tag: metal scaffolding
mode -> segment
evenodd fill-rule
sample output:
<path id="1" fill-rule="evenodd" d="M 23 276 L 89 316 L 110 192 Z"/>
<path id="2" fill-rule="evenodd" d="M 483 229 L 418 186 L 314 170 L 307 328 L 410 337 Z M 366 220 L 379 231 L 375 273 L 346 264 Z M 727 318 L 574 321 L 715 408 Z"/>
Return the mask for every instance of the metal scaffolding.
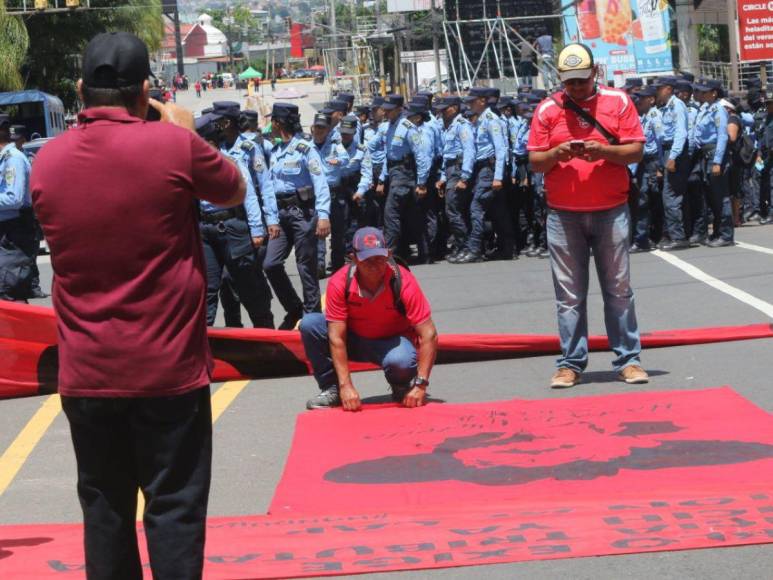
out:
<path id="1" fill-rule="evenodd" d="M 516 27 L 527 24 L 532 28 L 548 20 L 563 19 L 562 15 L 553 13 L 535 16 L 495 17 L 475 19 L 443 20 L 443 31 L 451 76 L 456 91 L 470 87 L 483 80 L 496 85 L 504 91 L 514 91 L 522 84 L 518 76 L 518 64 L 521 52 L 520 42 L 526 42 L 526 38 Z M 469 55 L 470 51 L 466 46 L 469 42 L 470 35 L 483 33 L 484 45 L 478 54 Z M 547 60 L 539 64 L 548 68 L 550 72 L 546 77 L 550 88 L 558 81 L 555 66 Z M 542 57 L 529 45 L 538 58 Z"/>
<path id="2" fill-rule="evenodd" d="M 357 102 L 370 98 L 374 94 L 375 64 L 372 47 L 356 42 L 354 46 L 324 49 L 323 54 L 326 77 L 330 87 L 331 97 L 341 92 L 349 92 L 353 93 Z"/>

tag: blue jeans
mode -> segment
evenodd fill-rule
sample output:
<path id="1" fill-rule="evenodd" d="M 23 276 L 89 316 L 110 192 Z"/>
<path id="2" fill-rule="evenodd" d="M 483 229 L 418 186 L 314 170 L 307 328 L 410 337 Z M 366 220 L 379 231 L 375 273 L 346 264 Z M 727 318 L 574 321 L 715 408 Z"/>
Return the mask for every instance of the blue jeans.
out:
<path id="1" fill-rule="evenodd" d="M 635 312 L 633 292 L 630 285 L 629 254 L 629 215 L 627 203 L 609 210 L 593 212 L 573 212 L 550 210 L 547 220 L 547 238 L 557 304 L 558 323 L 562 355 L 557 361 L 557 366 L 581 372 L 586 368 L 588 359 L 587 295 L 588 291 L 590 252 L 592 248 L 604 304 L 605 324 L 611 348 L 617 356 L 613 363 L 615 370 L 639 363 L 641 344 Z"/>
<path id="2" fill-rule="evenodd" d="M 383 369 L 387 382 L 392 385 L 406 385 L 417 375 L 417 355 L 415 347 L 408 338 L 397 336 L 381 339 L 370 339 L 361 337 L 349 331 L 347 335 L 347 350 L 349 361 L 368 362 L 379 365 Z M 322 313 L 311 313 L 304 316 L 299 327 L 306 355 L 311 363 L 315 377 L 321 390 L 338 385 L 338 379 L 334 368 L 329 345 L 327 321 Z"/>

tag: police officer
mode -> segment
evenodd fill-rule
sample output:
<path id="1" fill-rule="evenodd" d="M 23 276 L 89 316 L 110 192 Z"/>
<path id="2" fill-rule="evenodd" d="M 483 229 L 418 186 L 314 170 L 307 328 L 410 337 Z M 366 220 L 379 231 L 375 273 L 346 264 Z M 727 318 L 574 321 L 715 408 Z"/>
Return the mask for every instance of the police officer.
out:
<path id="1" fill-rule="evenodd" d="M 326 115 L 330 116 L 331 120 L 331 132 L 336 140 L 340 141 L 339 124 L 341 120 L 347 113 L 349 106 L 347 102 L 339 100 L 331 100 L 333 101 L 326 102 L 323 107 L 319 112 Z"/>
<path id="2" fill-rule="evenodd" d="M 717 101 L 723 94 L 722 83 L 716 80 L 710 80 L 703 84 L 698 84 L 694 87 L 696 92 L 701 92 L 703 103 L 696 120 L 695 131 L 695 144 L 700 153 L 701 177 L 703 196 L 711 208 L 713 216 L 713 230 L 708 246 L 713 247 L 734 246 L 734 231 L 728 181 L 728 162 L 729 158 L 727 125 L 728 117 L 727 110 Z M 704 211 L 695 226 L 703 236 L 707 232 L 706 216 Z"/>
<path id="3" fill-rule="evenodd" d="M 253 141 L 258 147 L 258 151 L 262 153 L 263 159 L 267 167 L 270 160 L 272 145 L 269 139 L 266 139 L 258 127 L 258 115 L 257 111 L 251 110 L 242 110 L 240 120 L 241 136 L 246 139 Z"/>
<path id="4" fill-rule="evenodd" d="M 662 118 L 663 146 L 665 161 L 665 168 L 662 194 L 664 215 L 664 227 L 668 240 L 661 243 L 659 249 L 668 251 L 689 248 L 689 243 L 684 229 L 683 207 L 690 167 L 690 158 L 688 138 L 688 111 L 683 101 L 676 96 L 674 92 L 678 79 L 672 76 L 658 78 L 654 84 L 657 90 L 657 100 Z"/>
<path id="5" fill-rule="evenodd" d="M 342 180 L 343 172 L 349 161 L 349 155 L 338 137 L 333 134 L 330 116 L 317 112 L 312 125 L 312 135 L 314 144 L 321 159 L 323 173 L 330 191 L 330 213 L 331 271 L 335 272 L 344 265 L 345 253 L 345 236 L 349 211 L 347 191 L 342 187 Z M 324 239 L 318 239 L 318 278 L 326 278 L 326 243 Z"/>
<path id="6" fill-rule="evenodd" d="M 660 189 L 658 185 L 658 176 L 662 175 L 663 165 L 662 137 L 663 131 L 658 117 L 649 114 L 652 109 L 652 98 L 657 93 L 653 86 L 648 86 L 633 93 L 633 99 L 636 104 L 645 139 L 644 152 L 642 160 L 631 167 L 638 193 L 638 198 L 633 208 L 635 215 L 635 226 L 633 236 L 633 243 L 630 247 L 630 253 L 646 252 L 650 250 L 651 220 L 653 210 L 659 206 L 656 198 L 660 196 Z"/>
<path id="7" fill-rule="evenodd" d="M 451 263 L 466 263 L 483 261 L 485 220 L 487 212 L 493 209 L 492 220 L 501 224 L 503 220 L 508 221 L 506 211 L 498 200 L 502 201 L 501 195 L 505 168 L 505 161 L 508 151 L 500 119 L 488 107 L 489 89 L 481 87 L 472 87 L 466 100 L 472 113 L 477 117 L 474 124 L 476 140 L 476 162 L 474 172 L 474 181 L 470 211 L 471 231 L 465 251 Z M 511 259 L 513 249 L 511 244 L 509 249 Z M 505 242 L 512 244 L 513 240 L 501 240 Z"/>
<path id="8" fill-rule="evenodd" d="M 403 112 L 404 98 L 400 95 L 391 94 L 387 96 L 382 106 L 389 122 L 382 124 L 368 147 L 372 150 L 384 149 L 386 157 L 376 188 L 377 195 L 388 190 L 384 213 L 384 230 L 387 243 L 392 251 L 403 258 L 407 258 L 406 244 L 407 240 L 403 226 L 409 223 L 418 199 L 427 195 L 427 183 L 432 160 L 421 145 L 422 135 L 413 123 L 404 117 Z"/>
<path id="9" fill-rule="evenodd" d="M 763 95 L 765 116 L 761 120 L 758 133 L 760 146 L 760 155 L 763 161 L 763 165 L 760 183 L 760 223 L 770 223 L 773 218 L 771 210 L 771 192 L 773 188 L 773 86 L 769 86 Z"/>
<path id="10" fill-rule="evenodd" d="M 429 121 L 428 100 L 423 97 L 408 104 L 406 118 L 417 127 L 421 137 L 419 147 L 423 149 L 425 154 L 432 162 L 427 180 L 427 194 L 416 199 L 416 210 L 412 217 L 408 215 L 410 237 L 417 242 L 418 256 L 418 263 L 424 264 L 434 262 L 435 252 L 435 244 L 438 232 L 437 205 L 437 192 L 435 187 L 440 166 L 440 162 L 435 162 L 435 158 L 443 154 L 440 144 L 440 136 L 434 124 Z"/>
<path id="11" fill-rule="evenodd" d="M 355 137 L 360 131 L 357 116 L 348 114 L 340 123 L 340 132 L 343 146 L 348 156 L 348 162 L 342 170 L 342 178 L 341 187 L 348 205 L 345 235 L 346 256 L 352 253 L 351 243 L 356 230 L 369 224 L 372 212 L 369 197 L 367 193 L 372 183 L 372 170 L 367 148 L 362 142 L 357 143 Z M 363 173 L 363 165 L 367 166 Z"/>
<path id="12" fill-rule="evenodd" d="M 320 290 L 317 275 L 317 238 L 326 238 L 330 233 L 330 191 L 322 170 L 322 161 L 309 135 L 303 133 L 298 108 L 295 104 L 278 102 L 273 104 L 271 119 L 272 132 L 280 141 L 273 147 L 270 170 L 279 211 L 280 236 L 269 241 L 264 269 L 277 297 L 287 313 L 279 329 L 285 330 L 293 329 L 305 312 L 318 312 L 321 308 Z M 303 303 L 295 291 L 284 267 L 284 263 L 293 248 L 304 295 Z"/>
<path id="13" fill-rule="evenodd" d="M 5 240 L 15 245 L 28 259 L 28 265 L 31 271 L 37 252 L 34 226 L 23 216 L 24 208 L 31 208 L 29 188 L 30 164 L 26 157 L 11 140 L 11 123 L 8 115 L 0 114 L 0 241 Z M 29 297 L 31 277 L 20 288 L 0 288 L 0 299 L 9 300 L 25 300 Z M 4 280 L 4 270 L 7 266 L 0 261 L 0 280 Z M 4 295 L 4 291 L 12 292 Z"/>
<path id="14" fill-rule="evenodd" d="M 245 180 L 247 187 L 244 203 L 234 208 L 222 208 L 205 201 L 200 202 L 200 217 L 202 238 L 207 268 L 207 322 L 210 326 L 215 323 L 220 291 L 226 267 L 236 294 L 246 309 L 254 328 L 274 328 L 271 307 L 271 291 L 258 264 L 256 250 L 266 241 L 267 233 L 250 170 L 251 159 L 249 153 L 238 144 L 239 103 L 222 101 L 214 103 L 213 112 L 198 119 L 199 130 L 203 137 L 218 145 L 220 150 L 237 164 Z"/>
<path id="15" fill-rule="evenodd" d="M 473 126 L 461 114 L 461 97 L 449 96 L 437 102 L 436 107 L 440 114 L 444 125 L 443 140 L 443 158 L 439 180 L 436 186 L 439 192 L 444 192 L 445 202 L 445 209 L 451 240 L 451 254 L 446 258 L 450 262 L 454 260 L 465 250 L 469 234 L 469 210 L 472 187 L 471 181 L 475 162 L 475 148 Z"/>
<path id="16" fill-rule="evenodd" d="M 369 121 L 367 125 L 363 127 L 363 141 L 368 149 L 372 169 L 371 188 L 373 193 L 374 221 L 368 225 L 383 227 L 383 217 L 386 198 L 384 188 L 378 191 L 376 187 L 386 158 L 386 151 L 382 140 L 374 140 L 381 124 L 385 123 L 385 113 L 383 107 L 384 97 L 377 96 L 372 99 Z"/>

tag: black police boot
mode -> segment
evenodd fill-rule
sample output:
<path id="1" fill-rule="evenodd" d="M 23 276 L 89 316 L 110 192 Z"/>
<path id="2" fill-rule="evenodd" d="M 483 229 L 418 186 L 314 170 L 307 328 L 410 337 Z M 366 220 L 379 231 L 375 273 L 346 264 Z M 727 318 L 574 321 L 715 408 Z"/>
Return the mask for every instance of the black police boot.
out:
<path id="1" fill-rule="evenodd" d="M 282 322 L 278 328 L 278 330 L 294 330 L 297 324 L 302 318 L 304 313 L 302 307 L 301 309 L 290 312 L 287 313 Z"/>
<path id="2" fill-rule="evenodd" d="M 475 253 L 467 251 L 453 263 L 457 264 L 476 263 L 484 261 L 484 257 L 480 254 Z"/>
<path id="3" fill-rule="evenodd" d="M 697 234 L 693 234 L 689 239 L 690 246 L 691 245 L 705 245 L 707 242 L 707 238 L 708 237 Z"/>

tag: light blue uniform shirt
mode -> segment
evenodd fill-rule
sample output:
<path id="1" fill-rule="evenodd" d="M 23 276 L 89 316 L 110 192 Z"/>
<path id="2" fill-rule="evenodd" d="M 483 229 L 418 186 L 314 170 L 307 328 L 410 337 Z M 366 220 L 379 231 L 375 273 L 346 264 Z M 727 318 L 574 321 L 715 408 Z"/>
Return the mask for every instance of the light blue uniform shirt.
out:
<path id="1" fill-rule="evenodd" d="M 500 120 L 491 110 L 487 109 L 478 116 L 475 127 L 476 161 L 483 161 L 495 157 L 494 180 L 501 181 L 503 178 L 506 156 L 508 155 L 508 148 Z"/>
<path id="2" fill-rule="evenodd" d="M 524 157 L 528 156 L 528 152 L 527 147 L 530 128 L 530 124 L 526 118 L 522 117 L 518 117 L 514 124 L 511 124 L 511 129 L 513 153 L 513 163 L 515 164 L 516 159 L 519 157 Z M 515 129 L 514 135 L 513 133 L 513 129 Z"/>
<path id="3" fill-rule="evenodd" d="M 668 102 L 660 111 L 662 120 L 663 136 L 663 142 L 673 142 L 669 155 L 669 160 L 674 160 L 686 149 L 688 136 L 688 114 L 687 107 L 682 100 L 674 95 L 672 95 Z"/>
<path id="4" fill-rule="evenodd" d="M 379 147 L 371 146 L 373 140 L 377 135 L 380 126 L 385 124 L 387 122 L 383 122 L 379 125 L 374 125 L 372 122 L 365 126 L 364 133 L 364 140 L 370 154 L 372 164 L 379 164 L 384 162 L 386 157 L 386 152 L 383 146 Z"/>
<path id="5" fill-rule="evenodd" d="M 324 143 L 320 145 L 315 143 L 322 162 L 322 169 L 328 184 L 330 188 L 337 187 L 341 184 L 341 180 L 344 169 L 349 162 L 349 156 L 339 137 L 334 137 L 332 130 L 328 135 Z"/>
<path id="6" fill-rule="evenodd" d="M 690 155 L 694 152 L 695 148 L 695 123 L 697 119 L 699 108 L 696 103 L 692 103 L 687 107 L 688 111 L 688 138 Z"/>
<path id="7" fill-rule="evenodd" d="M 252 141 L 262 149 L 267 163 L 270 159 L 271 153 L 273 147 L 271 143 L 269 138 L 255 132 L 250 132 L 249 131 L 241 133 L 241 137 L 248 139 Z"/>
<path id="8" fill-rule="evenodd" d="M 428 178 L 432 161 L 432 157 L 427 154 L 426 149 L 422 144 L 422 136 L 417 127 L 404 117 L 400 117 L 393 123 L 387 122 L 381 125 L 369 148 L 373 150 L 382 147 L 386 150 L 386 161 L 399 161 L 412 154 L 415 160 L 417 171 L 417 185 L 424 186 Z M 379 180 L 384 182 L 388 174 L 387 164 L 385 161 Z"/>
<path id="9" fill-rule="evenodd" d="M 441 174 L 441 181 L 447 181 L 447 176 L 445 171 L 447 161 L 457 159 L 462 156 L 461 175 L 461 179 L 465 181 L 469 180 L 473 173 L 475 160 L 475 148 L 474 129 L 471 123 L 459 113 L 451 122 L 443 133 L 443 164 Z"/>
<path id="10" fill-rule="evenodd" d="M 272 150 L 267 139 L 263 139 L 263 145 L 249 138 L 242 134 L 234 144 L 234 148 L 238 147 L 247 152 L 249 166 L 254 185 L 260 197 L 261 207 L 267 225 L 275 225 L 279 224 L 278 210 L 272 182 L 268 167 L 267 158 L 270 159 L 270 152 L 266 157 L 264 152 Z"/>
<path id="11" fill-rule="evenodd" d="M 9 143 L 0 150 L 0 221 L 4 221 L 17 218 L 21 207 L 30 207 L 29 179 L 30 175 L 30 163 L 24 154 L 17 149 L 14 143 Z"/>
<path id="12" fill-rule="evenodd" d="M 270 170 L 275 194 L 278 199 L 292 195 L 300 188 L 307 187 L 312 187 L 315 195 L 315 208 L 320 219 L 329 219 L 330 205 L 330 190 L 322 170 L 322 162 L 319 154 L 313 143 L 304 135 L 299 133 L 293 136 L 289 142 L 275 145 L 272 151 Z"/>
<path id="13" fill-rule="evenodd" d="M 246 215 L 251 237 L 262 237 L 266 234 L 262 218 L 262 214 L 254 186 L 251 173 L 248 164 L 250 159 L 244 150 L 243 151 L 236 142 L 233 147 L 229 149 L 221 147 L 220 151 L 233 160 L 234 160 L 241 173 L 246 185 L 246 191 L 243 205 Z M 201 200 L 200 205 L 200 210 L 202 214 L 206 214 L 221 211 L 227 208 L 213 204 L 205 200 Z"/>
<path id="14" fill-rule="evenodd" d="M 367 152 L 367 148 L 365 145 L 356 143 L 354 140 L 348 146 L 344 145 L 345 150 L 348 156 L 348 161 L 342 171 L 342 177 L 350 177 L 355 174 L 359 175 L 361 171 L 361 166 Z"/>
<path id="15" fill-rule="evenodd" d="M 696 120 L 695 131 L 695 137 L 696 147 L 701 147 L 707 145 L 716 145 L 716 148 L 713 160 L 713 164 L 721 164 L 725 154 L 729 137 L 727 131 L 728 114 L 725 108 L 716 100 L 712 105 L 705 103 L 702 105 Z"/>
<path id="16" fill-rule="evenodd" d="M 419 145 L 424 151 L 424 153 L 431 161 L 435 158 L 438 144 L 439 135 L 437 129 L 432 123 L 425 122 L 418 126 L 419 133 L 421 134 L 421 144 Z"/>

